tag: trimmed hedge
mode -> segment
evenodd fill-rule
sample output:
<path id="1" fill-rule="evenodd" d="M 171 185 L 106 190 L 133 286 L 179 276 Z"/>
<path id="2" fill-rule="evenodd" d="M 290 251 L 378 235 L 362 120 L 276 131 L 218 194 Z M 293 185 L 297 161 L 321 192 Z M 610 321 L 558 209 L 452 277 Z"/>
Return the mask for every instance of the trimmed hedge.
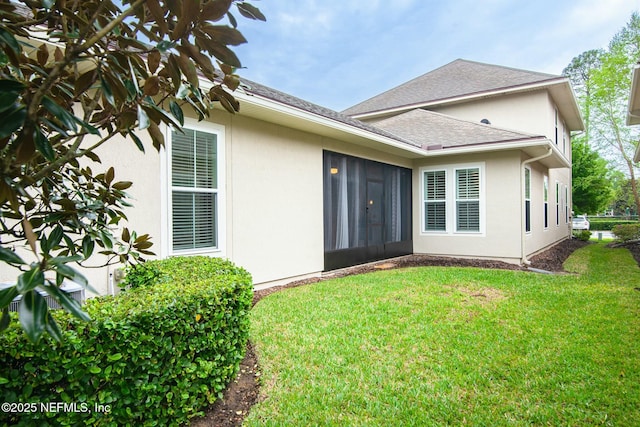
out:
<path id="1" fill-rule="evenodd" d="M 629 224 L 637 224 L 640 222 L 633 220 L 629 220 L 602 218 L 589 217 L 588 219 L 590 223 L 590 229 L 598 231 L 611 231 L 616 225 Z"/>
<path id="2" fill-rule="evenodd" d="M 236 374 L 245 351 L 249 328 L 249 314 L 253 293 L 252 281 L 249 273 L 228 261 L 206 257 L 178 257 L 154 262 L 169 278 L 165 283 L 129 290 L 115 297 L 90 298 L 83 307 L 93 320 L 84 323 L 57 309 L 53 314 L 63 330 L 63 342 L 59 344 L 47 337 L 36 346 L 30 343 L 15 321 L 0 337 L 0 385 L 3 403 L 15 404 L 11 408 L 23 413 L 0 412 L 0 424 L 21 425 L 181 425 L 220 397 L 227 384 Z"/>

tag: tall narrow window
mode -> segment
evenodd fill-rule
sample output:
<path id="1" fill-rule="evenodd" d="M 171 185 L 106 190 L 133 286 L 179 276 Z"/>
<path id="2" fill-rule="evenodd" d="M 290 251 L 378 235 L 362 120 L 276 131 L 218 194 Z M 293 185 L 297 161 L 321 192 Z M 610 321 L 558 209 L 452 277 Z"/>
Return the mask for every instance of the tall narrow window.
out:
<path id="1" fill-rule="evenodd" d="M 559 110 L 555 109 L 555 143 L 557 146 L 559 141 L 558 128 L 558 111 Z"/>
<path id="2" fill-rule="evenodd" d="M 560 225 L 560 184 L 557 180 L 556 183 L 556 225 Z"/>
<path id="3" fill-rule="evenodd" d="M 568 187 L 566 184 L 564 187 L 564 211 L 565 223 L 568 224 L 569 220 L 569 198 Z"/>
<path id="4" fill-rule="evenodd" d="M 479 168 L 471 168 L 469 169 L 460 169 L 456 170 L 456 231 L 471 232 L 480 232 L 480 172 Z"/>
<path id="5" fill-rule="evenodd" d="M 434 171 L 424 171 L 424 231 L 446 231 L 446 170 L 438 170 Z"/>
<path id="6" fill-rule="evenodd" d="M 525 188 L 524 192 L 525 214 L 525 228 L 526 232 L 531 232 L 531 171 L 529 168 L 525 168 L 525 177 L 524 182 Z"/>
<path id="7" fill-rule="evenodd" d="M 172 251 L 188 251 L 218 248 L 218 232 L 217 228 L 218 216 L 218 143 L 216 134 L 203 132 L 184 128 L 183 132 L 171 131 L 171 163 Z"/>
<path id="8" fill-rule="evenodd" d="M 548 194 L 549 190 L 548 185 L 548 177 L 544 175 L 543 190 L 543 205 L 544 213 L 543 211 L 544 227 L 545 229 L 548 228 L 549 219 L 548 216 L 548 210 L 549 212 L 548 205 Z"/>

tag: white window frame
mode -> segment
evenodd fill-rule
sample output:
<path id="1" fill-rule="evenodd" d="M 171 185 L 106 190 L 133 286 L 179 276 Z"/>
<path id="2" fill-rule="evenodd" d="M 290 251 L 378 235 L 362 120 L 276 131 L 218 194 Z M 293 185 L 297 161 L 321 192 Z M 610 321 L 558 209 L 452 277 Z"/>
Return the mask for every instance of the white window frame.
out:
<path id="1" fill-rule="evenodd" d="M 226 250 L 226 167 L 226 155 L 225 150 L 226 146 L 225 127 L 214 123 L 206 122 L 199 122 L 193 119 L 185 118 L 184 128 L 216 135 L 217 165 L 217 187 L 214 191 L 216 195 L 216 225 L 217 247 L 177 250 L 173 250 L 173 216 L 172 195 L 173 191 L 172 180 L 172 161 L 171 157 L 172 147 L 171 136 L 172 128 L 164 126 L 165 146 L 161 154 L 161 166 L 162 170 L 161 183 L 163 189 L 161 205 L 163 214 L 162 221 L 163 236 L 161 248 L 161 256 L 184 255 L 200 255 L 225 256 Z"/>
<path id="2" fill-rule="evenodd" d="M 429 168 L 422 170 L 421 174 L 422 202 L 422 231 L 425 233 L 446 233 L 450 225 L 450 219 L 447 211 L 449 187 L 448 186 L 449 174 L 446 169 L 438 168 Z M 445 188 L 445 195 L 444 199 L 427 199 L 426 194 L 425 178 L 427 173 L 431 173 L 432 172 L 444 172 Z M 435 230 L 433 229 L 427 230 L 426 217 L 426 206 L 429 204 L 439 204 L 444 202 L 445 208 L 445 230 Z"/>
<path id="3" fill-rule="evenodd" d="M 420 168 L 421 214 L 421 234 L 428 235 L 472 236 L 484 236 L 486 232 L 486 202 L 485 179 L 485 162 L 477 163 L 440 165 L 424 167 Z M 457 195 L 456 188 L 457 170 L 479 169 L 479 214 L 480 218 L 478 231 L 459 231 L 456 229 L 457 225 L 456 206 L 457 207 L 456 199 Z M 446 187 L 446 201 L 445 205 L 446 217 L 446 230 L 426 230 L 425 217 L 425 203 L 426 205 L 424 180 L 426 172 L 433 172 L 436 171 L 445 171 Z"/>
<path id="4" fill-rule="evenodd" d="M 530 235 L 532 231 L 532 212 L 531 193 L 532 173 L 531 168 L 525 167 L 524 179 L 525 181 L 524 200 L 525 220 L 525 232 Z M 527 224 L 526 223 L 527 203 L 528 201 L 529 230 L 526 229 Z"/>
<path id="5" fill-rule="evenodd" d="M 543 186 L 542 190 L 543 194 L 543 229 L 546 230 L 548 229 L 549 221 L 549 178 L 546 174 L 543 179 Z"/>
<path id="6" fill-rule="evenodd" d="M 569 197 L 568 186 L 564 184 L 564 210 L 565 224 L 569 224 Z"/>
<path id="7" fill-rule="evenodd" d="M 560 182 L 556 181 L 556 227 L 560 227 Z"/>
<path id="8" fill-rule="evenodd" d="M 559 122 L 558 117 L 558 111 L 556 107 L 555 112 L 554 118 L 555 138 L 555 145 L 558 146 L 559 142 L 558 126 Z"/>

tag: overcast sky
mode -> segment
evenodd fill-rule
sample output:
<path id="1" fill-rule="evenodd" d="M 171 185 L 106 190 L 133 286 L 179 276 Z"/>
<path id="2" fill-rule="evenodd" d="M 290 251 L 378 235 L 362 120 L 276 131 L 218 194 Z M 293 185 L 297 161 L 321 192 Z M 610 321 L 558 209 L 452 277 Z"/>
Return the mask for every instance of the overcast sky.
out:
<path id="1" fill-rule="evenodd" d="M 339 111 L 459 58 L 559 75 L 572 58 L 589 49 L 605 48 L 613 35 L 625 26 L 634 11 L 640 11 L 640 0 L 314 0 L 252 0 L 267 17 L 267 22 L 253 22 L 235 15 L 248 43 L 235 49 L 245 69 L 238 71 L 241 76 L 301 98 Z"/>

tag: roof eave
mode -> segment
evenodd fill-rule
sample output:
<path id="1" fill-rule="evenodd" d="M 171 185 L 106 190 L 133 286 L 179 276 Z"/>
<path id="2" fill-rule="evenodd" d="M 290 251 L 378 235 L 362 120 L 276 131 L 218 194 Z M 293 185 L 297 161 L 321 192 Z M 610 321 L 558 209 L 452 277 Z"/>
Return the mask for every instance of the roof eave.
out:
<path id="1" fill-rule="evenodd" d="M 352 143 L 407 158 L 418 158 L 424 156 L 424 150 L 419 147 L 410 145 L 401 141 L 359 128 L 271 99 L 255 94 L 236 91 L 234 95 L 241 103 L 241 114 L 250 117 L 265 121 L 282 125 L 291 128 L 324 136 L 330 138 Z"/>
<path id="2" fill-rule="evenodd" d="M 541 137 L 537 138 L 514 141 L 508 141 L 461 146 L 452 146 L 446 147 L 436 150 L 429 150 L 425 157 L 438 156 L 444 156 L 468 154 L 492 152 L 520 150 L 532 157 L 537 157 L 547 152 L 550 147 L 553 151 L 553 155 L 539 161 L 550 168 L 567 168 L 571 167 L 571 163 L 549 139 Z"/>
<path id="3" fill-rule="evenodd" d="M 640 65 L 636 65 L 632 72 L 632 82 L 630 94 L 629 98 L 628 111 L 626 123 L 628 125 L 636 125 L 640 124 Z M 636 161 L 640 161 L 640 160 L 636 159 Z"/>
<path id="4" fill-rule="evenodd" d="M 419 108 L 429 109 L 429 107 L 449 105 L 510 94 L 513 94 L 537 90 L 548 89 L 551 93 L 554 99 L 559 105 L 569 127 L 573 131 L 584 130 L 584 124 L 575 96 L 568 79 L 565 76 L 556 78 L 536 83 L 509 87 L 446 98 L 434 100 L 386 109 L 350 115 L 356 119 L 371 119 L 389 115 L 397 114 L 402 112 Z"/>

